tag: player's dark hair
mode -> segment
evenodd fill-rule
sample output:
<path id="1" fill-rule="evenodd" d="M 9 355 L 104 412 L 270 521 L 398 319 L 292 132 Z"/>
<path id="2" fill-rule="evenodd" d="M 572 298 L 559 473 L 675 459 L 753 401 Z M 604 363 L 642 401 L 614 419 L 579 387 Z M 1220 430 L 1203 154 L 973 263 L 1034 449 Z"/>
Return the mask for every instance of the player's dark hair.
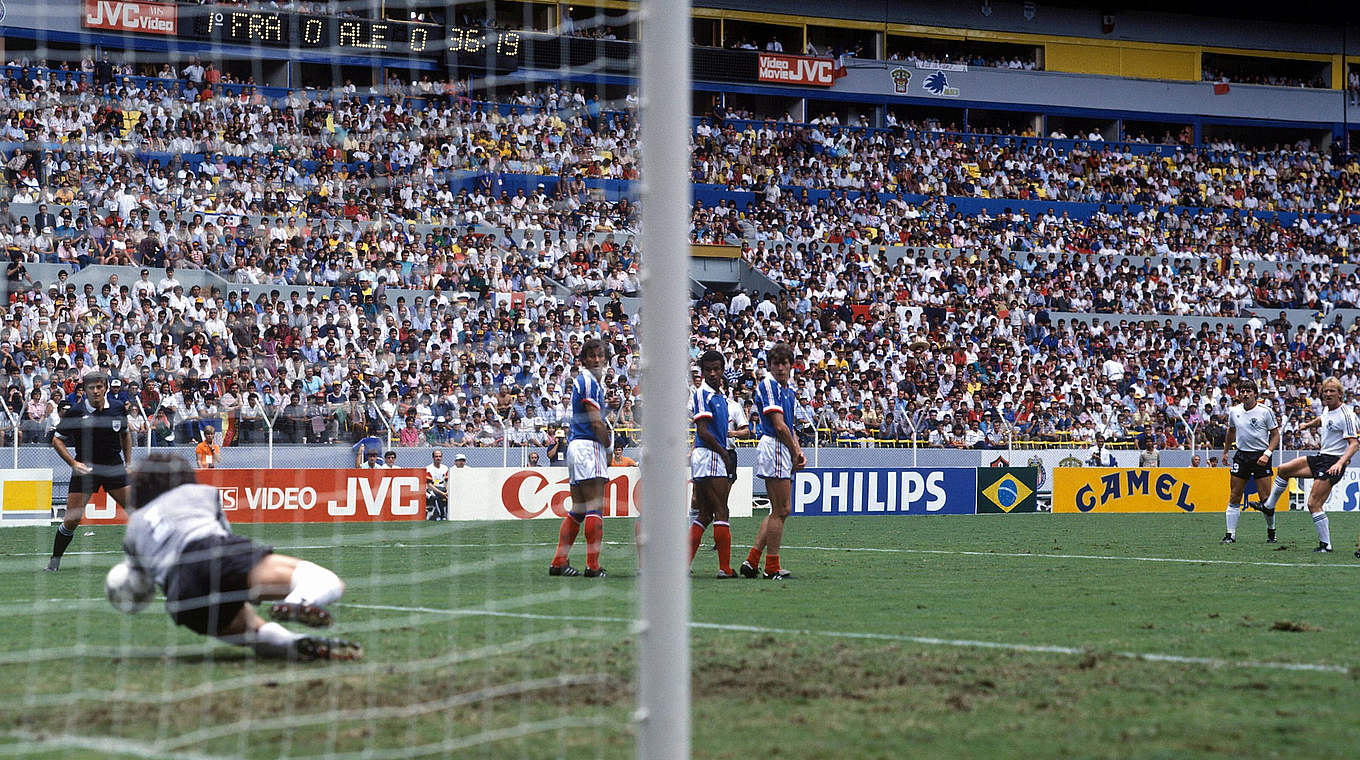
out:
<path id="1" fill-rule="evenodd" d="M 1256 382 L 1253 380 L 1244 378 L 1238 381 L 1237 386 L 1240 391 L 1250 391 L 1254 393 L 1258 393 L 1258 388 Z"/>
<path id="2" fill-rule="evenodd" d="M 585 356 L 593 350 L 598 350 L 607 357 L 607 353 L 605 349 L 605 344 L 599 338 L 590 338 L 584 341 L 577 357 L 578 362 L 584 364 Z"/>
<path id="3" fill-rule="evenodd" d="M 792 364 L 794 357 L 791 347 L 786 343 L 781 342 L 772 347 L 767 354 L 767 364 L 786 363 Z"/>
<path id="4" fill-rule="evenodd" d="M 134 510 L 146 505 L 158 497 L 182 485 L 196 483 L 195 467 L 182 457 L 168 452 L 152 452 L 143 460 L 131 468 L 130 490 L 128 507 Z"/>
<path id="5" fill-rule="evenodd" d="M 700 366 L 712 364 L 718 364 L 725 367 L 725 356 L 720 352 L 713 349 L 709 349 L 702 354 L 698 362 Z"/>

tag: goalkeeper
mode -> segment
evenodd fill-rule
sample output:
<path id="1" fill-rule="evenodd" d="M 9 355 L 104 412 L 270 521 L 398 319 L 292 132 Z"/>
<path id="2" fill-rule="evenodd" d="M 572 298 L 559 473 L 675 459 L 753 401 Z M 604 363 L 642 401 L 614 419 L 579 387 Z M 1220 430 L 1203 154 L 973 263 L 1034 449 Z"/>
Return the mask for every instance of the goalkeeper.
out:
<path id="1" fill-rule="evenodd" d="M 231 644 L 251 647 L 261 657 L 303 660 L 350 660 L 362 657 L 362 648 L 354 642 L 293 633 L 277 622 L 295 621 L 313 627 L 330 626 L 331 616 L 325 607 L 341 597 L 345 585 L 334 573 L 311 562 L 279 554 L 231 532 L 214 486 L 196 484 L 194 468 L 180 456 L 156 451 L 132 471 L 130 516 L 123 546 L 130 569 L 148 574 L 166 595 L 166 610 L 177 624 Z M 252 604 L 261 600 L 282 600 L 271 607 L 272 622 L 264 622 Z"/>

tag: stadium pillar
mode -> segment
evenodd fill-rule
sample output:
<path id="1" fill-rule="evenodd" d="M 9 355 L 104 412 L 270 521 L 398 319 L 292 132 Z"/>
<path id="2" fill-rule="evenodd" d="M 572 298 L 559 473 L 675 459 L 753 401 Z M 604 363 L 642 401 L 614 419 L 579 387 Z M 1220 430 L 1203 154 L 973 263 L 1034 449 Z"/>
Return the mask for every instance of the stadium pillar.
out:
<path id="1" fill-rule="evenodd" d="M 689 329 L 688 301 L 689 259 L 688 227 L 691 192 L 688 173 L 691 90 L 690 0 L 643 0 L 641 7 L 641 120 L 642 302 L 645 316 L 641 326 L 642 394 L 647 400 L 647 419 L 642 431 L 642 476 L 648 496 L 642 511 L 638 684 L 638 756 L 645 759 L 690 757 L 690 683 L 687 471 L 688 426 L 687 393 Z"/>

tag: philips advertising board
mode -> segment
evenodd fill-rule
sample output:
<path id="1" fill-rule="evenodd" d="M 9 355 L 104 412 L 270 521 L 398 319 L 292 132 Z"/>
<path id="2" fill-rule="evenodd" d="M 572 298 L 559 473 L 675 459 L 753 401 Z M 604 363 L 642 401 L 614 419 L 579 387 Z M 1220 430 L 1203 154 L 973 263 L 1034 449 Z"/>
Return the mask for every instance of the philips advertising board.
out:
<path id="1" fill-rule="evenodd" d="M 794 473 L 792 514 L 815 516 L 853 515 L 976 514 L 976 468 L 811 468 Z"/>

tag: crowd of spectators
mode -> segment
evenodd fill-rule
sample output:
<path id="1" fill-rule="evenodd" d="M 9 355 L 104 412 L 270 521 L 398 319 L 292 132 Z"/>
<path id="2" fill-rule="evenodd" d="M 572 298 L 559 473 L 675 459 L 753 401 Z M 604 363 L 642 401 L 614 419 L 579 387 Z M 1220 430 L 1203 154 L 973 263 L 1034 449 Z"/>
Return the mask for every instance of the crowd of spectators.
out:
<path id="1" fill-rule="evenodd" d="M 638 423 L 636 322 L 618 297 L 637 291 L 636 207 L 590 194 L 583 179 L 635 177 L 636 135 L 629 111 L 601 111 L 583 93 L 546 90 L 520 95 L 507 111 L 449 94 L 411 101 L 409 87 L 375 94 L 294 92 L 275 100 L 243 88 L 197 89 L 189 79 L 92 87 L 31 71 L 0 82 L 5 112 L 0 138 L 60 144 L 35 165 L 18 149 L 4 175 L 11 202 L 47 204 L 31 218 L 0 209 L 0 244 L 7 248 L 12 299 L 0 309 L 0 363 L 23 440 L 39 442 L 84 372 L 105 367 L 136 410 L 133 430 L 159 444 L 192 440 L 210 422 L 227 445 L 260 441 L 271 428 L 278 441 L 327 442 L 388 430 L 398 444 L 545 445 L 564 419 L 576 349 L 587 334 L 602 334 L 613 350 L 605 382 L 608 419 L 625 432 Z M 1356 277 L 1322 264 L 1350 260 L 1352 224 L 1326 212 L 1350 207 L 1355 169 L 1318 152 L 1187 149 L 1162 158 L 1092 146 L 810 125 L 700 123 L 695 131 L 694 180 L 757 192 L 752 203 L 697 204 L 692 221 L 696 241 L 741 243 L 743 259 L 783 288 L 779 296 L 710 293 L 695 306 L 693 353 L 717 346 L 732 359 L 734 387 L 743 395 L 762 373 L 763 351 L 780 339 L 795 345 L 800 418 L 832 438 L 916 439 L 947 446 L 996 446 L 1011 440 L 1155 439 L 1163 446 L 1216 439 L 1235 376 L 1257 376 L 1282 415 L 1297 420 L 1312 408 L 1311 387 L 1326 373 L 1359 390 L 1360 332 L 1322 319 L 1304 329 L 1258 319 L 1250 328 L 1189 329 L 1173 319 L 1108 323 L 1098 313 L 1236 316 L 1277 308 L 1330 309 L 1360 302 Z M 185 288 L 171 275 L 87 284 L 33 281 L 24 265 L 38 261 L 211 268 L 237 284 L 305 284 L 311 292 L 256 296 L 231 286 Z M 944 195 L 1048 199 L 1050 211 L 962 214 Z M 530 192 L 502 192 L 496 172 L 536 174 L 557 182 Z M 480 170 L 485 182 L 455 194 L 448 189 L 454 171 Z M 1063 204 L 1076 199 L 1107 204 L 1089 219 L 1077 220 Z M 890 262 L 879 246 L 886 244 L 937 250 Z M 208 155 L 201 165 L 146 156 L 157 150 Z M 1265 208 L 1308 210 L 1296 223 L 1280 223 Z M 1056 311 L 1095 313 L 1092 321 L 1053 320 Z M 386 294 L 397 286 L 429 293 L 409 299 Z M 1151 262 L 1117 262 L 1109 254 L 1143 255 Z"/>
<path id="2" fill-rule="evenodd" d="M 1037 63 L 1032 56 L 1023 57 L 1019 54 L 1003 55 L 988 55 L 981 52 L 960 52 L 956 54 L 935 54 L 913 50 L 890 52 L 888 60 L 913 65 L 920 63 L 941 66 L 959 65 L 970 67 L 995 68 L 1017 70 L 1043 70 L 1043 66 Z"/>
<path id="3" fill-rule="evenodd" d="M 1360 164 L 1335 165 L 1330 153 L 1290 145 L 1271 150 L 1178 150 L 1162 155 L 1133 152 L 1116 145 L 1079 142 L 1069 149 L 1051 142 L 1009 140 L 1001 137 L 847 128 L 817 124 L 736 124 L 701 121 L 696 129 L 694 181 L 745 189 L 760 188 L 771 181 L 783 186 L 833 188 L 860 191 L 1009 199 L 1227 208 L 1246 210 L 1335 213 L 1360 201 Z"/>
<path id="4" fill-rule="evenodd" d="M 1245 70 L 1240 68 L 1225 68 L 1206 63 L 1202 65 L 1202 80 L 1206 82 L 1260 85 L 1283 87 L 1318 88 L 1326 89 L 1328 85 L 1326 77 L 1320 73 L 1312 76 L 1273 71 L 1269 72 Z"/>

